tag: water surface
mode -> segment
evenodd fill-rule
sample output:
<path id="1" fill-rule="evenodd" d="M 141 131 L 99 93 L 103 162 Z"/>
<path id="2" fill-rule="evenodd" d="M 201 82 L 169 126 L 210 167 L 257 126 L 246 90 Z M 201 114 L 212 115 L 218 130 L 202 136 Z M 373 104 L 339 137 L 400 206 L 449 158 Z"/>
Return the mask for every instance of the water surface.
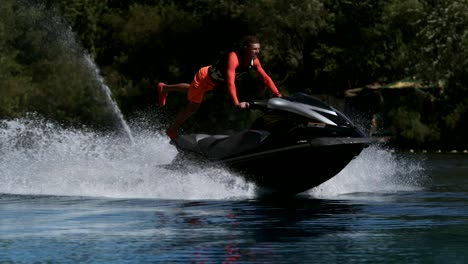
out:
<path id="1" fill-rule="evenodd" d="M 368 148 L 336 177 L 316 188 L 295 197 L 270 198 L 258 196 L 253 185 L 244 181 L 236 175 L 219 168 L 211 168 L 189 172 L 166 170 L 157 166 L 170 162 L 176 151 L 159 132 L 135 131 L 133 146 L 128 146 L 116 139 L 81 131 L 65 130 L 43 121 L 17 120 L 0 124 L 0 263 L 356 263 L 466 263 L 468 258 L 466 247 L 468 243 L 468 210 L 466 197 L 468 188 L 468 154 L 415 154 L 399 153 L 377 146 Z"/>

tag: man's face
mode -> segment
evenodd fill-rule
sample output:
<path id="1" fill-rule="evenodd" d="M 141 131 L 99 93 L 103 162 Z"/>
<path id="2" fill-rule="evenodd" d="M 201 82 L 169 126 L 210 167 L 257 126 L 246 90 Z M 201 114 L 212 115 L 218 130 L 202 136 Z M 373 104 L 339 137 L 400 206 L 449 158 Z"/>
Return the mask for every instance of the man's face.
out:
<path id="1" fill-rule="evenodd" d="M 245 47 L 245 54 L 249 56 L 250 58 L 255 59 L 258 55 L 260 51 L 260 44 L 258 43 L 251 43 L 250 45 L 246 46 Z"/>

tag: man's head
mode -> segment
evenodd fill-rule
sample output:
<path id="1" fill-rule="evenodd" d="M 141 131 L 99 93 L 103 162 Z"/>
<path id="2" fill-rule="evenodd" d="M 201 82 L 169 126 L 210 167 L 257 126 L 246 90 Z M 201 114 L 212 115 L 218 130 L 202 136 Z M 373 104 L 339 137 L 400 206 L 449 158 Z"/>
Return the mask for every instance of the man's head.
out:
<path id="1" fill-rule="evenodd" d="M 259 38 L 253 35 L 247 35 L 249 36 L 244 36 L 242 39 L 241 46 L 244 56 L 254 59 L 257 57 L 260 51 L 260 43 Z"/>

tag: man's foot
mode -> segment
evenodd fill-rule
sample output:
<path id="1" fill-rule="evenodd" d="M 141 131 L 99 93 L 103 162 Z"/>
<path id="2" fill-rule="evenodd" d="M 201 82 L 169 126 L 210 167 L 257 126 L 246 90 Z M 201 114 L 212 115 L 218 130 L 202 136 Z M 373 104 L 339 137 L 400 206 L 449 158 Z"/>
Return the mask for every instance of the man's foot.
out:
<path id="1" fill-rule="evenodd" d="M 158 94 L 159 103 L 161 107 L 165 106 L 166 102 L 167 92 L 163 92 L 163 86 L 166 85 L 162 82 L 160 82 L 157 84 Z"/>
<path id="2" fill-rule="evenodd" d="M 171 140 L 175 139 L 177 136 L 177 132 L 172 130 L 173 129 L 168 128 L 167 130 L 166 128 L 166 133 Z"/>

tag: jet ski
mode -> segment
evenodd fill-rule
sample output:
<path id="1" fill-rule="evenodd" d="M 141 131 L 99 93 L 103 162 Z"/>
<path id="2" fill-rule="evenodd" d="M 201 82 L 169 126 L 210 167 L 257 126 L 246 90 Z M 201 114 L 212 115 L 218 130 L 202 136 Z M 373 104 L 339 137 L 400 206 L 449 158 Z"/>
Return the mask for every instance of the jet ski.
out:
<path id="1" fill-rule="evenodd" d="M 270 193 L 298 194 L 318 186 L 335 176 L 353 160 L 366 147 L 371 143 L 368 137 L 351 122 L 346 116 L 317 98 L 303 93 L 296 93 L 290 96 L 265 99 L 252 102 L 250 108 L 260 110 L 261 115 L 251 123 L 249 127 L 241 131 L 231 134 L 192 134 L 180 135 L 170 142 L 179 150 L 172 163 L 175 167 L 189 164 L 208 165 L 221 165 L 237 173 L 263 190 Z"/>

